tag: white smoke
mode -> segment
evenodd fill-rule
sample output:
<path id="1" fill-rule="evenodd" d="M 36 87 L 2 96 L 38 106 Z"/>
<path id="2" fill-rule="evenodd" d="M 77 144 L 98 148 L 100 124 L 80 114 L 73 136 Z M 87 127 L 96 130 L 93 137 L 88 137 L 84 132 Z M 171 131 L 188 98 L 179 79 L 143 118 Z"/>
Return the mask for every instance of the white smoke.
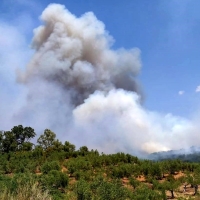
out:
<path id="1" fill-rule="evenodd" d="M 115 50 L 112 49 L 113 39 L 105 29 L 104 24 L 97 19 L 91 11 L 78 18 L 72 14 L 61 5 L 55 4 L 51 4 L 44 11 L 41 16 L 43 25 L 34 30 L 34 34 L 32 45 L 35 53 L 27 66 L 26 70 L 18 72 L 18 81 L 26 85 L 29 91 L 27 99 L 27 104 L 23 107 L 18 115 L 18 118 L 39 130 L 46 128 L 51 128 L 57 133 L 58 137 L 64 141 L 68 140 L 79 146 L 86 145 L 90 148 L 94 148 L 104 152 L 110 152 L 122 151 L 134 154 L 179 148 L 199 144 L 195 138 L 198 134 L 199 129 L 195 124 L 188 120 L 168 114 L 164 115 L 146 110 L 141 105 L 141 101 L 142 97 L 140 88 L 135 79 L 141 68 L 140 53 L 139 49 L 133 49 L 127 50 L 123 49 Z"/>
<path id="2" fill-rule="evenodd" d="M 192 123 L 184 119 L 170 115 L 163 115 L 145 110 L 139 103 L 139 96 L 135 93 L 119 89 L 117 90 L 112 90 L 107 94 L 100 92 L 96 92 L 86 99 L 84 104 L 77 107 L 73 112 L 75 121 L 77 126 L 81 126 L 89 134 L 88 136 L 92 141 L 91 146 L 99 145 L 108 152 L 115 151 L 129 151 L 137 153 L 142 152 L 149 152 L 162 151 L 184 147 L 188 145 L 190 141 L 195 141 L 195 137 L 199 136 L 197 131 L 196 133 Z M 99 138 L 98 139 L 96 144 L 94 144 L 95 137 Z M 189 134 L 193 132 L 193 135 Z"/>

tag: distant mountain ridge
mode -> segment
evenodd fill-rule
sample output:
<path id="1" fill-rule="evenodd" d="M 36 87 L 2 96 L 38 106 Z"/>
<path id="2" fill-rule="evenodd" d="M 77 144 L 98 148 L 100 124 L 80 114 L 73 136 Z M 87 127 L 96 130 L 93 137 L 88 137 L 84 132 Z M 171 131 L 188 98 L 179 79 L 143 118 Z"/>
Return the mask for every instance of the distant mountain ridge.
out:
<path id="1" fill-rule="evenodd" d="M 177 150 L 173 150 L 157 152 L 149 154 L 148 159 L 153 160 L 158 160 L 175 159 L 179 159 L 183 161 L 196 162 L 200 162 L 200 147 L 192 146 L 191 147 Z"/>

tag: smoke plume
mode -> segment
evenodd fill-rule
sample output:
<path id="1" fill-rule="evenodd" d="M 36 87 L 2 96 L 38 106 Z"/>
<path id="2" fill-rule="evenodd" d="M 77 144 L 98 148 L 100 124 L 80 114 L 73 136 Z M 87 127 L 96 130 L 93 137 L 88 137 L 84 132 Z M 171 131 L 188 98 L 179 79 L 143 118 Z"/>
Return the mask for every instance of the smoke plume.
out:
<path id="1" fill-rule="evenodd" d="M 56 4 L 50 4 L 43 12 L 41 16 L 42 25 L 35 29 L 32 44 L 32 48 L 36 51 L 24 71 L 18 71 L 18 82 L 24 84 L 28 89 L 27 103 L 15 117 L 30 124 L 35 128 L 39 130 L 46 128 L 50 128 L 57 133 L 58 137 L 63 141 L 68 140 L 79 146 L 83 145 L 109 153 L 118 151 L 122 151 L 137 154 L 144 152 L 151 152 L 176 148 L 180 148 L 186 145 L 195 145 L 194 143 L 198 128 L 191 121 L 168 114 L 164 115 L 146 110 L 141 106 L 142 94 L 141 89 L 137 82 L 136 77 L 141 68 L 140 51 L 136 48 L 128 50 L 124 49 L 112 50 L 113 39 L 105 29 L 104 24 L 96 18 L 92 12 L 87 13 L 79 17 L 73 16 L 64 6 Z M 193 131 L 193 135 L 188 136 Z"/>
<path id="2" fill-rule="evenodd" d="M 98 90 L 107 92 L 114 88 L 122 88 L 126 90 L 135 91 L 139 92 L 134 76 L 136 76 L 140 69 L 139 50 L 135 49 L 127 50 L 121 49 L 117 51 L 114 51 L 110 49 L 113 40 L 105 30 L 104 24 L 96 19 L 93 13 L 87 13 L 79 18 L 76 17 L 64 8 L 64 6 L 54 4 L 47 7 L 42 14 L 41 19 L 45 25 L 43 25 L 34 30 L 34 36 L 32 46 L 35 50 L 35 54 L 27 67 L 26 73 L 19 77 L 19 81 L 26 83 L 33 79 L 36 77 L 44 80 L 48 82 L 53 82 L 61 87 L 65 91 L 70 93 L 71 103 L 75 105 L 79 105 L 91 94 Z"/>

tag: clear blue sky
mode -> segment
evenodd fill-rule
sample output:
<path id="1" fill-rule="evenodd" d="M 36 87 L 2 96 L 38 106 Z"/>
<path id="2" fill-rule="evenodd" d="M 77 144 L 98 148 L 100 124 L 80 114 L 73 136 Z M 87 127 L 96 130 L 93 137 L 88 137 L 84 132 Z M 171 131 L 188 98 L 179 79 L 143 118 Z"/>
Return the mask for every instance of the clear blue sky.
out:
<path id="1" fill-rule="evenodd" d="M 42 1 L 36 0 L 32 1 L 28 0 L 2 0 L 0 7 L 0 27 L 3 24 L 15 26 L 21 31 L 25 39 L 23 46 L 24 50 L 31 42 L 33 28 L 37 27 L 40 23 L 38 17 L 47 5 L 51 3 L 57 3 L 64 4 L 68 10 L 77 16 L 84 14 L 85 12 L 92 11 L 96 16 L 100 20 L 104 23 L 108 32 L 115 40 L 113 49 L 122 47 L 127 48 L 138 47 L 141 51 L 142 69 L 138 79 L 142 86 L 145 96 L 144 106 L 150 110 L 166 113 L 171 113 L 185 117 L 189 116 L 196 110 L 200 108 L 199 100 L 200 98 L 200 93 L 196 92 L 197 86 L 200 85 L 200 58 L 199 54 L 200 50 L 200 0 L 172 0 L 168 1 L 160 0 L 111 0 L 107 1 L 97 0 L 57 0 L 53 1 L 47 0 Z M 7 93 L 16 92 L 7 86 Z M 5 84 L 4 77 L 1 78 L 0 84 Z M 1 43 L 1 49 L 6 48 Z M 28 60 L 28 56 L 25 60 L 24 63 Z M 0 86 L 2 91 L 3 86 Z"/>

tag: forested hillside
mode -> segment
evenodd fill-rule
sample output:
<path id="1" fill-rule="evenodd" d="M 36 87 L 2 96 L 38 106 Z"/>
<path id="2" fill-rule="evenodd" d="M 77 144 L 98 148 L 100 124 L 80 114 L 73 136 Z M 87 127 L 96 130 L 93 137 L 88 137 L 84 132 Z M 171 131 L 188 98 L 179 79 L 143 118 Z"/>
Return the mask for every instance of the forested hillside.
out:
<path id="1" fill-rule="evenodd" d="M 174 150 L 158 152 L 150 154 L 148 157 L 149 159 L 153 160 L 157 160 L 178 159 L 183 161 L 192 162 L 200 162 L 200 148 L 192 146 L 193 147 L 191 147 L 187 149 Z"/>
<path id="2" fill-rule="evenodd" d="M 123 153 L 109 154 L 100 153 L 96 150 L 89 150 L 87 146 L 83 146 L 78 149 L 68 141 L 62 142 L 57 139 L 55 133 L 48 129 L 44 130 L 44 132 L 37 140 L 37 144 L 31 143 L 31 139 L 37 136 L 33 128 L 20 125 L 14 127 L 9 131 L 1 131 L 0 136 L 0 199 L 5 200 L 25 200 L 29 199 L 40 200 L 57 200 L 61 199 L 80 200 L 123 200 L 128 199 L 143 200 L 188 199 L 198 199 L 198 184 L 200 184 L 200 164 L 193 162 L 184 162 L 180 160 L 168 160 L 160 161 L 142 160 L 132 155 Z"/>

